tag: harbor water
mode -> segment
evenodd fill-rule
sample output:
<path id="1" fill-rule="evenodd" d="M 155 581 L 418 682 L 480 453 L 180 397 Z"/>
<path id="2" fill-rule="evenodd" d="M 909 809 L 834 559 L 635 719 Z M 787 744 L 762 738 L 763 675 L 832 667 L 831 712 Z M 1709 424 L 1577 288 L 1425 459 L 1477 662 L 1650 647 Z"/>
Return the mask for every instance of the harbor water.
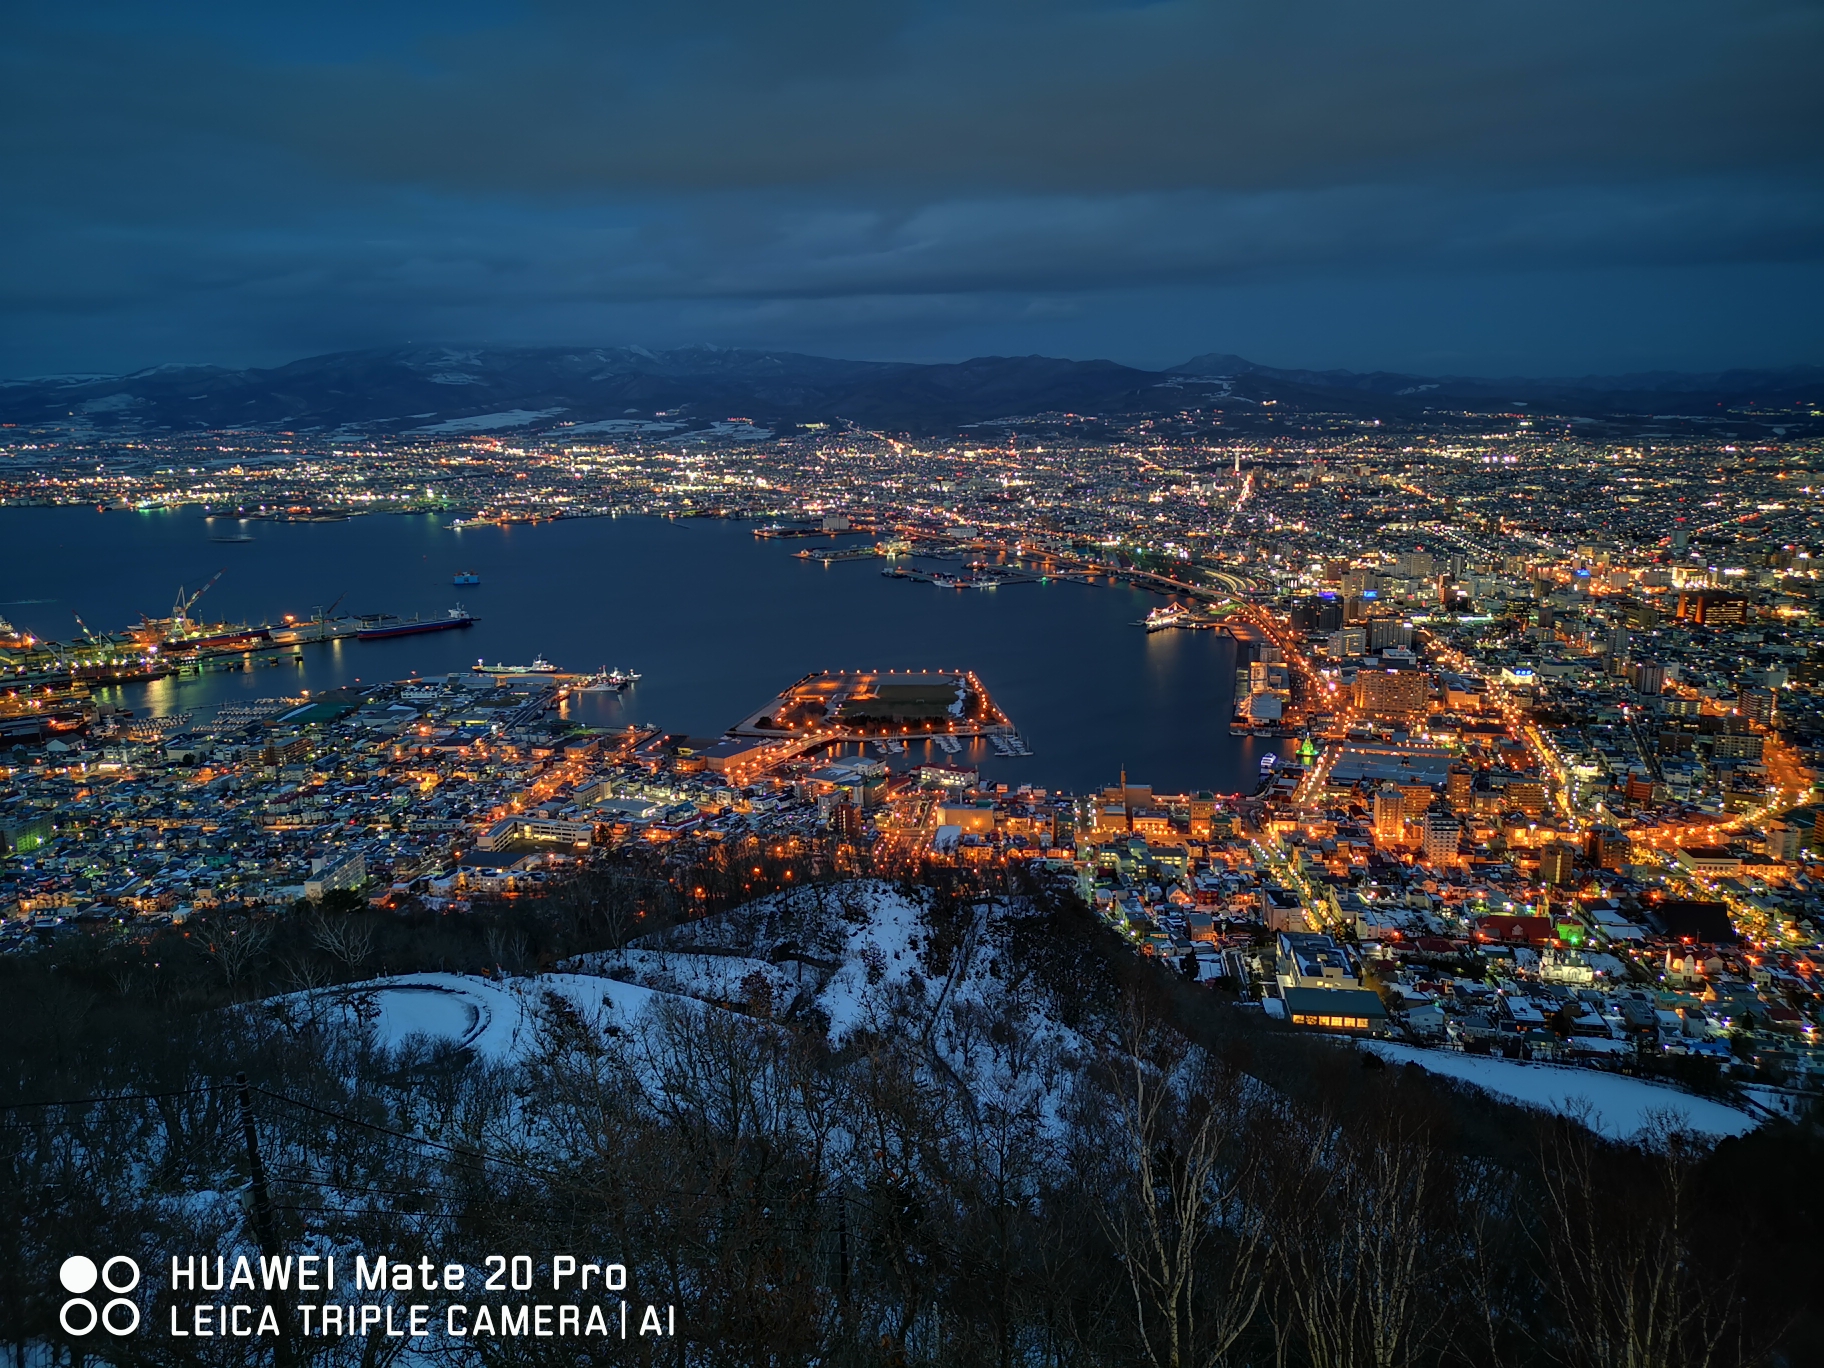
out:
<path id="1" fill-rule="evenodd" d="M 0 508 L 0 616 L 43 638 L 72 640 L 78 615 L 97 632 L 168 614 L 180 584 L 190 593 L 226 571 L 193 611 L 200 620 L 279 624 L 286 613 L 302 620 L 340 600 L 336 613 L 440 617 L 459 602 L 477 619 L 468 629 L 302 647 L 303 663 L 156 681 L 98 692 L 97 698 L 153 714 L 204 713 L 225 702 L 320 691 L 343 684 L 467 670 L 475 661 L 526 663 L 541 655 L 569 672 L 621 667 L 644 676 L 627 693 L 580 693 L 565 706 L 580 720 L 605 726 L 637 722 L 704 737 L 716 736 L 792 681 L 819 668 L 973 669 L 1032 749 L 1031 757 L 1003 757 L 978 741 L 956 756 L 992 780 L 1079 792 L 1114 783 L 1120 773 L 1163 790 L 1252 791 L 1265 743 L 1229 734 L 1236 644 L 1217 631 L 1145 631 L 1136 623 L 1165 599 L 1124 585 L 1049 582 L 963 590 L 883 577 L 880 558 L 823 563 L 794 556 L 806 542 L 756 539 L 752 524 L 708 519 L 607 518 L 451 529 L 448 517 L 377 515 L 321 524 L 204 519 L 197 509 L 133 512 L 67 508 Z M 473 571 L 480 584 L 454 586 L 455 574 Z M 846 537 L 817 547 L 866 544 Z"/>

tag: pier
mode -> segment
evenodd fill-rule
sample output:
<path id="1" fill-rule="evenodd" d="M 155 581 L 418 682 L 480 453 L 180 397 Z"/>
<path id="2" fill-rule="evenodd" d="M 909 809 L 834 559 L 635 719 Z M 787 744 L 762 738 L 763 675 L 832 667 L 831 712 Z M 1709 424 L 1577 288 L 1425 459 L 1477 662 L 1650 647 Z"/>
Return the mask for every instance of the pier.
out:
<path id="1" fill-rule="evenodd" d="M 964 737 L 1011 738 L 1012 754 L 1027 753 L 1012 723 L 994 703 L 973 671 L 961 670 L 818 671 L 805 676 L 729 730 L 711 765 L 743 783 L 789 761 L 839 743 L 865 743 L 893 747 L 909 741 L 931 740 L 946 753 L 956 754 Z"/>
<path id="2" fill-rule="evenodd" d="M 199 621 L 189 616 L 190 609 L 215 582 L 215 578 L 187 599 L 181 589 L 169 617 L 149 618 L 118 632 L 95 632 L 77 616 L 82 635 L 66 642 L 5 630 L 12 635 L 0 635 L 0 689 L 80 701 L 94 688 L 304 664 L 303 647 L 366 637 L 381 638 L 469 625 L 474 618 L 402 619 L 392 614 L 334 615 L 340 600 L 304 619 L 287 614 L 278 625 Z"/>

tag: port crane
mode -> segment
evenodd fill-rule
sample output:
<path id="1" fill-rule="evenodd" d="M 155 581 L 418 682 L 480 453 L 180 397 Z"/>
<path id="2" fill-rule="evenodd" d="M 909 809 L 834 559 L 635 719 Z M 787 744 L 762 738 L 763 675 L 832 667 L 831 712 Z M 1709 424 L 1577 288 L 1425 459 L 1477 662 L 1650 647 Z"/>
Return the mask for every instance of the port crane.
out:
<path id="1" fill-rule="evenodd" d="M 84 640 L 93 645 L 102 644 L 101 640 L 78 614 L 72 610 L 72 615 L 83 634 Z"/>
<path id="2" fill-rule="evenodd" d="M 316 610 L 315 619 L 319 627 L 319 634 L 318 641 L 326 639 L 328 622 L 341 602 L 347 597 L 348 590 L 344 590 L 330 605 L 327 609 L 320 607 Z"/>
<path id="3" fill-rule="evenodd" d="M 172 625 L 175 630 L 181 630 L 182 626 L 187 623 L 189 612 L 196 602 L 216 584 L 225 572 L 225 568 L 219 571 L 200 589 L 186 599 L 181 584 L 178 589 L 172 612 Z"/>

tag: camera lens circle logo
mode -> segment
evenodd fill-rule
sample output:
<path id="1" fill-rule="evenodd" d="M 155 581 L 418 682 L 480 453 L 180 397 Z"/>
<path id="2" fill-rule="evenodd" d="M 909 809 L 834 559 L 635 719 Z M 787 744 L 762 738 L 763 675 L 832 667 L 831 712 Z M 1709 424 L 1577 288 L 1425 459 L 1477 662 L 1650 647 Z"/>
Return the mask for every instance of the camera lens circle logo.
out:
<path id="1" fill-rule="evenodd" d="M 63 1329 L 72 1336 L 85 1336 L 99 1327 L 120 1338 L 134 1333 L 139 1327 L 140 1313 L 136 1304 L 124 1295 L 138 1287 L 141 1275 L 138 1263 L 126 1256 L 113 1256 L 98 1267 L 94 1260 L 84 1255 L 72 1255 L 59 1268 L 59 1279 L 65 1291 L 72 1294 L 63 1304 L 58 1317 Z M 99 1307 L 86 1295 L 98 1285 L 116 1295 Z"/>

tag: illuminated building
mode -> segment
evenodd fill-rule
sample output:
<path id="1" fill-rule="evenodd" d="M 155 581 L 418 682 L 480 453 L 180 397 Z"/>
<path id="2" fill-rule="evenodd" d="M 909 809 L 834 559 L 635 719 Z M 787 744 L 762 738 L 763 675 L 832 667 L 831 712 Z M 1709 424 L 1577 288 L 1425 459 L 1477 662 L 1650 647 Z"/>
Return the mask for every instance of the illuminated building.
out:
<path id="1" fill-rule="evenodd" d="M 1403 839 L 1404 799 L 1400 790 L 1391 783 L 1383 783 L 1376 793 L 1373 802 L 1373 822 L 1376 843 L 1397 844 Z"/>

